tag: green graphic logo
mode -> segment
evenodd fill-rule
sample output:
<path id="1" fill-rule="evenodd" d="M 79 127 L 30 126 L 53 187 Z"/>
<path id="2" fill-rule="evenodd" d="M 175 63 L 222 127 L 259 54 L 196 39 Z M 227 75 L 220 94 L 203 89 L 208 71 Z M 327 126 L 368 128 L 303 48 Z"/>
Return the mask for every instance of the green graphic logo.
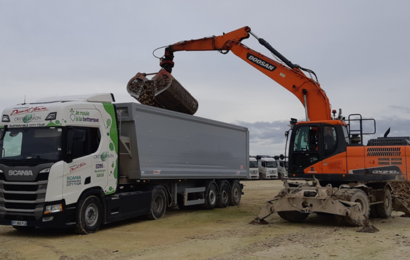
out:
<path id="1" fill-rule="evenodd" d="M 23 122 L 26 123 L 27 123 L 31 121 L 33 117 L 33 114 L 29 114 L 25 116 L 24 115 Z"/>
<path id="2" fill-rule="evenodd" d="M 108 155 L 108 153 L 107 152 L 103 152 L 101 155 L 101 160 L 104 161 L 107 159 Z"/>

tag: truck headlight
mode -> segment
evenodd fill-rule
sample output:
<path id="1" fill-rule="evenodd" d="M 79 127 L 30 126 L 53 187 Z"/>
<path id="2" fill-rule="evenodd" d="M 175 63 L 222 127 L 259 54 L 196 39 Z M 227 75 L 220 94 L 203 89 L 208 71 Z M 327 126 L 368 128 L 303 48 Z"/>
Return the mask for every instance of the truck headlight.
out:
<path id="1" fill-rule="evenodd" d="M 44 215 L 45 214 L 49 214 L 58 212 L 62 212 L 63 211 L 63 207 L 62 204 L 56 204 L 54 205 L 49 205 L 45 207 Z"/>
<path id="2" fill-rule="evenodd" d="M 39 173 L 46 173 L 50 172 L 50 168 L 46 168 L 42 169 Z"/>
<path id="3" fill-rule="evenodd" d="M 2 118 L 2 122 L 10 122 L 10 119 L 8 115 L 3 115 Z"/>
<path id="4" fill-rule="evenodd" d="M 56 118 L 57 112 L 52 112 L 50 113 L 49 113 L 45 119 L 46 120 L 55 120 Z"/>

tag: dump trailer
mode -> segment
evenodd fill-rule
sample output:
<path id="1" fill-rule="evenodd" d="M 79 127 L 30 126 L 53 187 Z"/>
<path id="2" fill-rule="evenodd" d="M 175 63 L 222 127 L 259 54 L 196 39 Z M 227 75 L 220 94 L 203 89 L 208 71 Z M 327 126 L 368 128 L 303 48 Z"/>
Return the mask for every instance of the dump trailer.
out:
<path id="1" fill-rule="evenodd" d="M 0 224 L 12 226 L 18 230 L 26 230 L 41 227 L 49 228 L 72 227 L 79 233 L 95 232 L 103 224 L 144 215 L 150 219 L 159 219 L 164 215 L 167 207 L 180 207 L 199 205 L 206 209 L 240 204 L 243 186 L 239 180 L 247 178 L 249 173 L 249 134 L 247 128 L 154 107 L 133 103 L 115 103 L 113 94 L 92 94 L 92 95 L 46 98 L 34 103 L 17 105 L 3 110 L 0 137 L 1 154 L 0 163 Z"/>

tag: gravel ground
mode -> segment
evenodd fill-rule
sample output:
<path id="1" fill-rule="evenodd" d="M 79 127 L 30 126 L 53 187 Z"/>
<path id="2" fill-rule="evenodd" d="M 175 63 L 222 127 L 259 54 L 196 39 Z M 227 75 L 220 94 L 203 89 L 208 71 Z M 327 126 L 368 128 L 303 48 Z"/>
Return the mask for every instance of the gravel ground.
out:
<path id="1" fill-rule="evenodd" d="M 0 259 L 61 259 L 65 260 L 78 259 L 224 259 L 387 259 L 408 259 L 410 252 L 410 218 L 403 218 L 401 212 L 394 212 L 390 219 L 373 219 L 372 222 L 380 231 L 376 233 L 360 233 L 358 227 L 344 227 L 337 224 L 333 217 L 312 214 L 302 223 L 288 223 L 275 214 L 267 218 L 269 225 L 253 225 L 247 224 L 255 218 L 264 202 L 274 197 L 282 187 L 281 181 L 244 181 L 244 193 L 240 206 L 205 211 L 197 209 L 179 210 L 169 209 L 164 218 L 152 222 L 141 218 L 133 219 L 103 226 L 97 233 L 86 235 L 75 234 L 70 230 L 36 230 L 32 232 L 20 232 L 9 226 L 0 226 Z"/>

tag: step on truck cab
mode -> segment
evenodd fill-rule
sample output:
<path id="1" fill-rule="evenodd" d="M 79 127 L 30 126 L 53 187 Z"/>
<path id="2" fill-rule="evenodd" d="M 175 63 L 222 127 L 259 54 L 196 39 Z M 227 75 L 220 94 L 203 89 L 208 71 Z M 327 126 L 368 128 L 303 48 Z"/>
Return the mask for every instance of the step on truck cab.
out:
<path id="1" fill-rule="evenodd" d="M 0 225 L 11 225 L 19 231 L 41 227 L 73 227 L 79 233 L 95 232 L 103 224 L 143 215 L 150 219 L 158 219 L 164 215 L 167 207 L 181 207 L 200 204 L 206 209 L 240 204 L 243 187 L 239 180 L 249 177 L 249 134 L 246 128 L 180 113 L 133 103 L 115 103 L 113 94 L 94 94 L 90 95 L 46 98 L 33 103 L 12 106 L 3 111 L 0 132 Z"/>

